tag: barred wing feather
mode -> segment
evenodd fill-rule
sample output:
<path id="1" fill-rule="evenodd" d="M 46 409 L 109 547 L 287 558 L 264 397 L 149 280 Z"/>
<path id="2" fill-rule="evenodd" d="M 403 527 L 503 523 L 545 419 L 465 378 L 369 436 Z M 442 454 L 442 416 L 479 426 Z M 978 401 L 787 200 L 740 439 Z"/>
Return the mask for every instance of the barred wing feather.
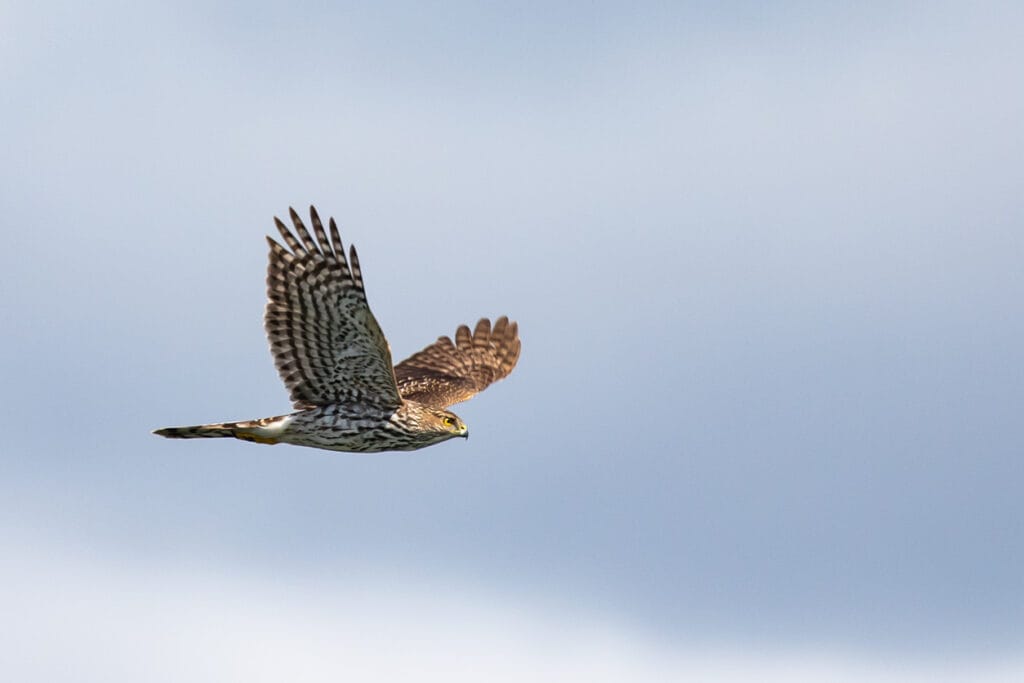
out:
<path id="1" fill-rule="evenodd" d="M 334 218 L 329 221 L 329 238 L 315 209 L 310 207 L 313 237 L 293 208 L 290 212 L 295 234 L 276 217 L 275 222 L 286 247 L 268 236 L 270 248 L 267 282 L 268 298 L 265 314 L 265 327 L 278 372 L 289 391 L 293 404 L 299 409 L 342 402 L 368 403 L 384 408 L 396 408 L 401 404 L 388 343 L 369 307 L 356 251 L 352 246 L 347 259 Z"/>
<path id="2" fill-rule="evenodd" d="M 521 345 L 518 335 L 518 325 L 504 316 L 497 319 L 492 329 L 490 319 L 480 319 L 472 333 L 465 324 L 457 329 L 454 342 L 448 336 L 442 336 L 434 343 L 398 364 L 394 370 L 402 399 L 416 401 L 432 407 L 442 408 L 467 400 L 493 383 L 507 376 L 515 366 L 519 356 Z"/>

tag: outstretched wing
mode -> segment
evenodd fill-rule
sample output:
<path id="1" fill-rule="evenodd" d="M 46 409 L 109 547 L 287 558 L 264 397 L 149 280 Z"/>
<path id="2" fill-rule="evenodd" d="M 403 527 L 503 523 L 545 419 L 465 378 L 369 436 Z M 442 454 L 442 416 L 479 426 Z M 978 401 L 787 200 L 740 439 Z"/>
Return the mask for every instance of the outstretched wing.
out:
<path id="1" fill-rule="evenodd" d="M 456 332 L 454 344 L 448 336 L 442 336 L 434 343 L 394 367 L 401 398 L 440 408 L 467 400 L 493 383 L 507 376 L 515 366 L 519 356 L 521 345 L 518 335 L 518 326 L 503 316 L 495 321 L 493 330 L 489 319 L 480 319 L 472 333 L 466 325 L 460 326 Z"/>
<path id="2" fill-rule="evenodd" d="M 275 216 L 275 223 L 288 249 L 268 236 L 270 248 L 267 282 L 269 300 L 265 312 L 265 326 L 276 366 L 297 409 L 340 402 L 367 402 L 382 407 L 398 407 L 402 400 L 398 392 L 388 344 L 368 305 L 356 251 L 351 247 L 347 260 L 334 218 L 329 221 L 329 240 L 315 208 L 309 207 L 315 239 L 309 233 L 294 209 L 289 211 L 298 238 Z"/>

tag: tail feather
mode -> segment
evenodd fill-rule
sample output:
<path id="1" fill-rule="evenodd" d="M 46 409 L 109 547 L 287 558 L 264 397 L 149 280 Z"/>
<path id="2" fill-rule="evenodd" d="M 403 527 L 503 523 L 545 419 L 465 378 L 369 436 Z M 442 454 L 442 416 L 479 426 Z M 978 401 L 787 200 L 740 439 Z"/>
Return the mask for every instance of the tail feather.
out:
<path id="1" fill-rule="evenodd" d="M 212 438 L 235 437 L 235 431 L 242 423 L 219 423 L 217 424 L 212 424 L 177 427 L 170 427 L 155 430 L 153 433 L 166 438 L 187 439 L 194 438 Z"/>
<path id="2" fill-rule="evenodd" d="M 279 442 L 279 437 L 284 426 L 287 422 L 287 415 L 250 421 L 219 423 L 178 427 L 171 427 L 154 430 L 154 434 L 167 438 L 180 439 L 205 438 L 233 438 L 261 443 L 274 444 Z"/>

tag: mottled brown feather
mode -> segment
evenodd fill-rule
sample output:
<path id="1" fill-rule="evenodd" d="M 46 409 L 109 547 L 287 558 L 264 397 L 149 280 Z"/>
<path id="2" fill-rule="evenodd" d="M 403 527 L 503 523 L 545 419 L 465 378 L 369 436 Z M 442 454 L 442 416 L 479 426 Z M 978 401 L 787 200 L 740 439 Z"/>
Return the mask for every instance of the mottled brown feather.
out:
<path id="1" fill-rule="evenodd" d="M 496 320 L 492 329 L 489 319 L 480 319 L 472 333 L 465 324 L 456 330 L 455 341 L 445 336 L 395 366 L 395 371 L 399 392 L 403 399 L 416 401 L 432 407 L 442 408 L 467 400 L 493 383 L 507 376 L 516 365 L 521 349 L 517 324 L 502 316 Z"/>

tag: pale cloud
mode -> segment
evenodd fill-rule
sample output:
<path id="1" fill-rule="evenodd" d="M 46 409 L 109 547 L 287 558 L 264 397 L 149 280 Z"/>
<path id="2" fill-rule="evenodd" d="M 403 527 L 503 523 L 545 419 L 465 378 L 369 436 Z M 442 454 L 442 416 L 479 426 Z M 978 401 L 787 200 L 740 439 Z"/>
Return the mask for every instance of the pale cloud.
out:
<path id="1" fill-rule="evenodd" d="M 258 576 L 237 571 L 227 574 L 196 568 L 126 565 L 37 544 L 21 546 L 0 574 L 6 588 L 0 664 L 11 681 L 31 682 L 138 680 L 152 681 L 376 681 L 515 682 L 526 681 L 697 681 L 778 683 L 858 682 L 897 683 L 996 683 L 1023 680 L 1024 663 L 1018 659 L 949 661 L 935 656 L 923 661 L 869 659 L 824 651 L 768 650 L 753 645 L 672 643 L 640 629 L 589 613 L 556 609 L 542 603 L 450 585 L 417 584 L 396 576 L 366 576 L 358 580 Z"/>

